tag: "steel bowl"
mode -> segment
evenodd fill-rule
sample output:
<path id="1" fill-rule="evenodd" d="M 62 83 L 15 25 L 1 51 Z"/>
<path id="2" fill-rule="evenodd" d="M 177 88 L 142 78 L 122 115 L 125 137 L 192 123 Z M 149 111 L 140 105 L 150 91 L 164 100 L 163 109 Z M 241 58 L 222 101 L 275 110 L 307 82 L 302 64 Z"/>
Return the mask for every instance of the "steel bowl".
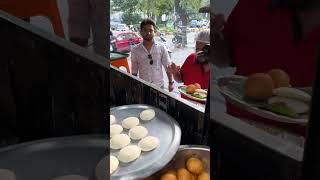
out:
<path id="1" fill-rule="evenodd" d="M 171 161 L 161 170 L 156 173 L 150 177 L 146 178 L 146 180 L 156 179 L 160 179 L 161 175 L 162 175 L 169 170 L 173 170 L 172 169 L 176 170 L 180 168 L 186 168 L 186 162 L 189 158 L 194 157 L 195 157 L 201 160 L 204 166 L 204 171 L 210 174 L 210 147 L 206 146 L 196 145 L 180 145 L 179 149 Z"/>

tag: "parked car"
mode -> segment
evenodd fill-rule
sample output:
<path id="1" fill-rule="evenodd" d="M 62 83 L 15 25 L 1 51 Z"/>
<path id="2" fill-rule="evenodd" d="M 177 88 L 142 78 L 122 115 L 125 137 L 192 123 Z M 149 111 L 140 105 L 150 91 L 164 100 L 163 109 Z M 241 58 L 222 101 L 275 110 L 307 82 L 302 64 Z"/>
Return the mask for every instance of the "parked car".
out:
<path id="1" fill-rule="evenodd" d="M 196 20 L 191 20 L 190 23 L 190 28 L 197 28 L 198 26 L 198 21 Z"/>
<path id="2" fill-rule="evenodd" d="M 112 36 L 110 36 L 111 45 L 112 45 L 114 51 L 119 52 L 130 52 L 132 47 L 138 44 L 143 40 L 137 33 L 130 31 L 113 31 L 112 34 Z"/>
<path id="3" fill-rule="evenodd" d="M 120 22 L 116 22 L 112 21 L 111 20 L 110 25 L 111 30 L 116 30 L 118 24 L 120 24 Z"/>
<path id="4" fill-rule="evenodd" d="M 117 24 L 116 29 L 116 31 L 128 31 L 129 29 L 127 25 L 125 24 Z"/>
<path id="5" fill-rule="evenodd" d="M 199 20 L 198 25 L 200 27 L 204 27 L 209 25 L 209 21 L 205 19 L 204 19 L 200 21 Z"/>

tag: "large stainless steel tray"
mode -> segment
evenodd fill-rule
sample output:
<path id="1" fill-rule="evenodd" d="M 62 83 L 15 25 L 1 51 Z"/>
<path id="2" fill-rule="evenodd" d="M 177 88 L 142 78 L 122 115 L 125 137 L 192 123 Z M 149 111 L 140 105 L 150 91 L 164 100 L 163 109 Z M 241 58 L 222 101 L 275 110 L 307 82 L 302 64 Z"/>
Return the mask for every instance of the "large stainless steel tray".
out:
<path id="1" fill-rule="evenodd" d="M 78 175 L 86 177 L 91 180 L 95 179 L 95 170 L 96 166 L 101 159 L 106 156 L 107 150 L 107 137 L 104 135 L 79 135 L 81 136 L 76 136 L 53 138 L 34 141 L 15 145 L 0 149 L 0 169 L 8 169 L 14 172 L 17 180 L 50 180 L 56 177 L 66 175 Z"/>
<path id="2" fill-rule="evenodd" d="M 122 163 L 119 164 L 119 168 L 111 175 L 111 179 L 141 179 L 149 176 L 156 172 L 166 165 L 172 158 L 176 153 L 178 149 L 180 144 L 181 134 L 181 130 L 177 122 L 171 117 L 160 109 L 147 105 L 127 105 L 110 109 L 110 114 L 115 116 L 119 125 L 123 119 L 130 116 L 134 116 L 139 117 L 140 113 L 144 110 L 150 108 L 155 110 L 156 114 L 155 118 L 149 122 L 145 123 L 140 120 L 140 125 L 145 126 L 148 130 L 148 134 L 159 138 L 160 142 L 160 146 L 156 149 L 152 151 L 148 152 L 142 152 L 140 157 L 136 160 L 128 164 Z M 118 151 L 110 149 L 110 154 L 116 156 L 117 156 Z M 139 141 L 131 141 L 131 144 L 137 144 Z M 128 133 L 128 130 L 123 132 Z"/>

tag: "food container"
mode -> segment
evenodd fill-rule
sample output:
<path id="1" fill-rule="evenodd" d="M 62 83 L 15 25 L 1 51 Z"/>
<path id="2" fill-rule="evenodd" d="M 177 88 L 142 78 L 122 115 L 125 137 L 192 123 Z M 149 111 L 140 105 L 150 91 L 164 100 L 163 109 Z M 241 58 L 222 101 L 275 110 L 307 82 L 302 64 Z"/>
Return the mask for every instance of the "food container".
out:
<path id="1" fill-rule="evenodd" d="M 13 172 L 18 179 L 43 180 L 50 180 L 61 176 L 70 175 L 77 175 L 85 177 L 89 179 L 95 179 L 95 169 L 98 163 L 107 153 L 107 144 L 106 135 L 96 135 L 83 135 L 45 139 L 44 139 L 18 144 L 6 147 L 0 149 L 0 169 L 7 169 Z"/>
<path id="2" fill-rule="evenodd" d="M 161 170 L 152 176 L 145 179 L 147 180 L 160 179 L 162 175 L 168 171 L 173 169 L 176 170 L 180 168 L 186 168 L 186 162 L 189 158 L 194 157 L 199 158 L 202 162 L 204 167 L 204 171 L 210 174 L 210 147 L 206 146 L 198 145 L 180 145 L 179 149 L 171 161 Z"/>

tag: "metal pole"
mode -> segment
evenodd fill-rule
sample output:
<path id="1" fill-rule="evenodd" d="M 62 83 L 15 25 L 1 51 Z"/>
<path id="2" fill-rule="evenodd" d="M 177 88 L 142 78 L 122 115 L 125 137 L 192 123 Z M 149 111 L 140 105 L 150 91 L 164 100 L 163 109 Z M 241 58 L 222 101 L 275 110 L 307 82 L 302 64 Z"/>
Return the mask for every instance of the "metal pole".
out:
<path id="1" fill-rule="evenodd" d="M 304 152 L 304 156 L 302 169 L 302 173 L 301 180 L 319 180 L 320 178 L 320 121 L 319 117 L 320 97 L 320 53 L 318 53 L 317 64 L 316 75 L 313 88 L 313 93 L 311 103 L 311 108 L 309 120 L 307 128 L 307 135 Z"/>

